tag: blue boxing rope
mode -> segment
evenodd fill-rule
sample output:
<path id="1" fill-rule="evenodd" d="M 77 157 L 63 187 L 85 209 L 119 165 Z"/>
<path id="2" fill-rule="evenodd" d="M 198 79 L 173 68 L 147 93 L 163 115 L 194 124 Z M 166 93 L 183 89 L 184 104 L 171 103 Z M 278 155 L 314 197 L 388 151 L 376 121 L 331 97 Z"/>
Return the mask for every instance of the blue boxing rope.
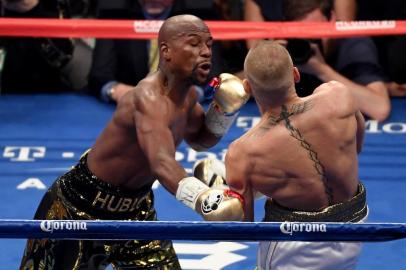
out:
<path id="1" fill-rule="evenodd" d="M 0 238 L 42 238 L 65 239 L 87 239 L 110 240 L 143 239 L 148 240 L 163 239 L 172 240 L 207 240 L 250 241 L 275 240 L 284 241 L 356 241 L 375 242 L 395 240 L 406 237 L 406 223 L 320 223 L 312 222 L 308 223 L 300 222 L 233 222 L 155 221 L 93 221 L 71 220 L 0 220 Z"/>

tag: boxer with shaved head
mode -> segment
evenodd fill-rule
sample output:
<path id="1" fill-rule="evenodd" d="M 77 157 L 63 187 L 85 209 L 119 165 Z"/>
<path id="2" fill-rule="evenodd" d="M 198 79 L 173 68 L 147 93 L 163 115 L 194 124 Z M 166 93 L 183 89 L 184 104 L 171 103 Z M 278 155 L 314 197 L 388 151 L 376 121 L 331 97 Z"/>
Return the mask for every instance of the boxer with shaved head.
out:
<path id="1" fill-rule="evenodd" d="M 149 75 L 121 98 L 111 119 L 89 151 L 84 154 L 77 165 L 56 180 L 42 200 L 35 215 L 35 219 L 104 220 L 157 220 L 151 187 L 156 178 L 170 193 L 175 194 L 178 199 L 198 212 L 207 220 L 223 219 L 230 220 L 239 220 L 243 218 L 243 199 L 239 194 L 229 191 L 211 189 L 195 177 L 188 177 L 185 170 L 175 159 L 176 148 L 184 140 L 196 150 L 206 149 L 216 144 L 227 131 L 237 114 L 238 110 L 248 99 L 239 80 L 228 74 L 220 75 L 213 101 L 207 114 L 197 101 L 198 97 L 191 85 L 207 83 L 211 65 L 211 48 L 213 40 L 208 28 L 202 20 L 192 15 L 181 15 L 166 19 L 159 32 L 159 67 L 157 71 Z M 27 244 L 20 269 L 62 270 L 73 269 L 103 269 L 110 264 L 116 269 L 181 269 L 171 241 L 84 241 L 42 240 L 30 239 Z M 220 203 L 211 200 L 220 193 L 224 197 Z"/>

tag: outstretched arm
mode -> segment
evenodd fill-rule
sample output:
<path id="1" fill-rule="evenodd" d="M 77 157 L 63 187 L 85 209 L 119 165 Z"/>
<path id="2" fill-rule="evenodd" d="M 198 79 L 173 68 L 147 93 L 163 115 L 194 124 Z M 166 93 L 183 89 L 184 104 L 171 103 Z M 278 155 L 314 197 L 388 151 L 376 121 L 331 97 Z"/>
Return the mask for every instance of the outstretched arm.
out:
<path id="1" fill-rule="evenodd" d="M 169 121 L 168 117 L 169 113 L 164 110 L 168 110 L 167 105 L 152 91 L 147 90 L 145 95 L 140 96 L 135 103 L 136 109 L 134 113 L 134 118 L 138 141 L 141 148 L 148 160 L 152 174 L 157 177 L 162 185 L 171 193 L 175 194 L 178 187 L 178 182 L 183 178 L 187 176 L 187 174 L 183 167 L 176 161 L 175 157 L 176 149 L 172 133 L 169 127 Z"/>
<path id="2" fill-rule="evenodd" d="M 134 115 L 136 125 L 139 144 L 148 160 L 153 175 L 157 177 L 162 185 L 170 192 L 176 195 L 177 199 L 197 212 L 206 220 L 241 220 L 243 199 L 238 194 L 228 191 L 213 189 L 194 177 L 188 177 L 186 172 L 182 166 L 176 161 L 175 156 L 176 149 L 173 137 L 169 125 L 168 108 L 164 101 L 152 91 L 145 90 L 146 94 L 139 98 L 136 103 L 136 109 Z M 233 205 L 241 206 L 239 209 Z"/>

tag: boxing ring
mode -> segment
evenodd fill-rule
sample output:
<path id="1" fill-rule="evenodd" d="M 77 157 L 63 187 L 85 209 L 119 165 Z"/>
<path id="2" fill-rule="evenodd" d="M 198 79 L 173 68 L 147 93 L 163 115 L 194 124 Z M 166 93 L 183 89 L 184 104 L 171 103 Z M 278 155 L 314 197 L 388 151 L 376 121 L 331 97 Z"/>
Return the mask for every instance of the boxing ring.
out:
<path id="1" fill-rule="evenodd" d="M 369 218 L 367 224 L 317 223 L 262 223 L 264 199 L 255 201 L 255 223 L 226 222 L 204 223 L 199 215 L 178 202 L 158 184 L 153 184 L 159 222 L 133 222 L 111 221 L 107 222 L 87 221 L 32 221 L 35 210 L 45 191 L 56 178 L 76 163 L 79 157 L 93 142 L 110 117 L 115 107 L 90 97 L 77 94 L 56 94 L 52 95 L 0 95 L 0 255 L 1 269 L 17 269 L 27 237 L 41 238 L 45 237 L 71 239 L 125 239 L 129 238 L 156 239 L 174 239 L 174 245 L 184 270 L 200 269 L 213 270 L 238 270 L 253 269 L 255 265 L 257 241 L 266 239 L 287 240 L 364 241 L 365 245 L 360 258 L 358 269 L 406 269 L 406 215 L 404 209 L 406 199 L 406 99 L 392 99 L 392 114 L 385 122 L 367 121 L 366 134 L 364 149 L 360 156 L 360 177 L 366 187 L 369 210 Z M 206 152 L 195 152 L 183 143 L 177 151 L 176 158 L 185 168 L 190 169 L 196 160 L 210 156 L 222 159 L 229 143 L 253 126 L 259 119 L 255 104 L 251 101 L 245 106 L 229 132 L 218 145 Z M 14 29 L 11 34 L 28 35 L 36 28 L 40 31 L 41 25 L 34 25 L 28 32 L 24 27 Z M 94 37 L 109 32 L 101 25 L 98 31 L 92 32 Z M 0 23 L 0 34 L 11 27 Z M 401 24 L 401 33 L 405 33 L 405 24 Z M 257 35 L 266 35 L 258 27 Z M 65 26 L 67 30 L 72 31 L 72 25 Z M 78 32 L 74 36 L 83 36 L 84 32 Z M 53 31 L 54 35 L 60 35 L 61 31 Z M 46 23 L 44 27 L 53 32 Z M 229 40 L 237 37 L 229 35 Z M 149 33 L 144 38 L 152 37 Z M 395 32 L 386 30 L 388 34 Z"/>
<path id="2" fill-rule="evenodd" d="M 392 99 L 393 110 L 390 118 L 382 123 L 367 121 L 365 146 L 360 158 L 360 176 L 367 189 L 367 199 L 370 209 L 368 224 L 328 224 L 312 231 L 304 223 L 301 233 L 298 225 L 283 225 L 287 233 L 291 227 L 292 235 L 281 231 L 281 224 L 274 224 L 265 226 L 260 223 L 247 224 L 231 223 L 206 224 L 201 222 L 201 218 L 187 207 L 179 203 L 159 185 L 154 186 L 158 216 L 161 221 L 155 224 L 146 223 L 133 225 L 117 223 L 97 223 L 54 225 L 46 223 L 36 222 L 30 221 L 43 194 L 57 176 L 64 172 L 75 163 L 83 151 L 89 147 L 110 117 L 115 105 L 104 104 L 91 97 L 72 94 L 53 95 L 0 95 L 0 184 L 0 260 L 5 269 L 17 269 L 27 236 L 54 237 L 103 238 L 100 232 L 113 231 L 112 238 L 122 239 L 124 233 L 130 233 L 127 237 L 136 235 L 148 239 L 158 232 L 165 232 L 165 236 L 175 240 L 175 246 L 184 269 L 203 269 L 198 267 L 205 265 L 209 269 L 222 269 L 227 270 L 254 269 L 257 240 L 278 236 L 287 239 L 294 237 L 303 237 L 307 238 L 322 237 L 325 241 L 330 237 L 341 239 L 359 236 L 365 243 L 358 269 L 405 269 L 406 261 L 406 241 L 402 239 L 405 234 L 406 215 L 404 211 L 406 184 L 406 99 Z M 219 145 L 207 152 L 195 152 L 182 143 L 177 152 L 177 159 L 187 168 L 191 168 L 195 160 L 209 156 L 222 157 L 228 144 L 252 126 L 258 119 L 258 113 L 255 105 L 251 100 L 243 109 L 239 117 L 227 136 L 223 138 Z M 259 199 L 255 206 L 255 219 L 258 223 L 263 215 L 264 199 Z M 83 228 L 87 230 L 73 230 L 72 228 Z"/>

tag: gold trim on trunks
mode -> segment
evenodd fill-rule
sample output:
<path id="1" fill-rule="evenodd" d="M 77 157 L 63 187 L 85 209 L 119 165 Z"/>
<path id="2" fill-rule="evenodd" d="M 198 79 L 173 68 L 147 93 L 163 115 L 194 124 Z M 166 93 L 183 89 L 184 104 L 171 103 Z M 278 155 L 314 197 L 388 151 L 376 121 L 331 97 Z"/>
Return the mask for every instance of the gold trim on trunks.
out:
<path id="1" fill-rule="evenodd" d="M 352 198 L 345 202 L 332 205 L 327 207 L 321 211 L 301 211 L 290 209 L 280 205 L 275 201 L 271 199 L 267 199 L 265 206 L 265 215 L 264 222 L 282 222 L 286 221 L 297 222 L 357 222 L 363 219 L 367 215 L 366 192 L 365 188 L 361 182 L 358 187 L 358 193 Z"/>

